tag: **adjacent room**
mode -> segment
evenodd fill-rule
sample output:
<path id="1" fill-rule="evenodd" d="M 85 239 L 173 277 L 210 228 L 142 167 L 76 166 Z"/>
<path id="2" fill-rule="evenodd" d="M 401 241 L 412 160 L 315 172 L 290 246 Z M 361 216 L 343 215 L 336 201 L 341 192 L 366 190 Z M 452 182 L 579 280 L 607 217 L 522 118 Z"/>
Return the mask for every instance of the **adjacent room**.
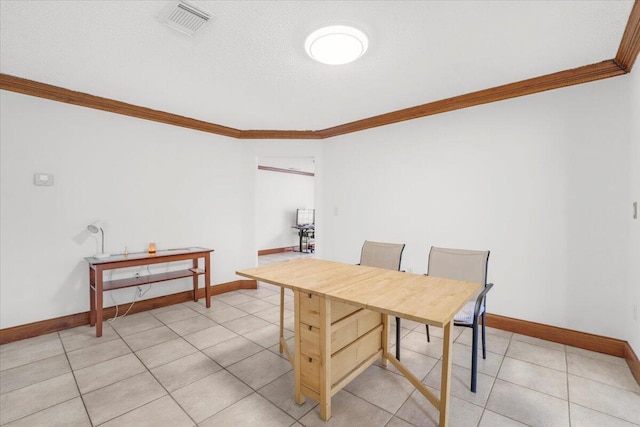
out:
<path id="1" fill-rule="evenodd" d="M 640 48 L 640 0 L 548 1 L 426 1 L 0 0 L 0 426 L 389 426 L 640 426 L 640 74 L 636 61 Z"/>

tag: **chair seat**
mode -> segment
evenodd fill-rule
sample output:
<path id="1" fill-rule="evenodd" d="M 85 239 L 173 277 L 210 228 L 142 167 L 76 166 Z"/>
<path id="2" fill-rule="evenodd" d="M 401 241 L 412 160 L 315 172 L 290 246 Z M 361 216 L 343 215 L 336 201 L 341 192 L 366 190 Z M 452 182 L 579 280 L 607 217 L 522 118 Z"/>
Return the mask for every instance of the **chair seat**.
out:
<path id="1" fill-rule="evenodd" d="M 468 301 L 465 305 L 454 317 L 454 323 L 459 324 L 473 325 L 474 319 L 475 301 Z M 482 304 L 479 311 L 478 315 L 481 315 L 484 311 L 484 304 Z"/>

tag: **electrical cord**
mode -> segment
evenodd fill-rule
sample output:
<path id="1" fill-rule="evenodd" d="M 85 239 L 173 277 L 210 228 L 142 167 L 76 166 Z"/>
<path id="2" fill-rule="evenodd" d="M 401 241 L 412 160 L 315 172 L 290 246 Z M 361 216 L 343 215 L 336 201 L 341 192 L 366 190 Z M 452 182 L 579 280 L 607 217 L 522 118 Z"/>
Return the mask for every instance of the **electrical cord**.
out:
<path id="1" fill-rule="evenodd" d="M 143 297 L 151 288 L 151 284 L 149 284 L 147 289 L 143 291 L 141 287 L 137 285 L 136 291 L 134 294 L 134 298 L 126 312 L 119 317 L 119 306 L 115 300 L 111 291 L 110 293 L 110 297 L 112 301 L 116 308 L 116 312 L 113 318 L 108 319 L 108 322 L 111 323 L 126 316 L 132 308 L 138 299 Z M 146 267 L 148 275 L 151 275 L 150 267 L 148 264 Z M 110 275 L 109 276 L 109 280 L 112 280 L 113 271 L 109 271 Z M 138 272 L 135 276 L 139 276 Z"/>
<path id="2" fill-rule="evenodd" d="M 135 304 L 138 299 L 143 297 L 151 288 L 151 284 L 149 284 L 147 289 L 144 292 L 141 287 L 138 285 L 134 294 L 134 298 L 126 312 L 119 317 L 119 306 L 115 300 L 113 296 L 113 292 L 109 293 L 112 301 L 116 308 L 116 312 L 114 317 L 108 320 L 108 322 L 112 323 L 119 319 L 124 318 L 129 312 Z M 113 272 L 110 270 L 110 276 L 109 280 L 111 280 Z M 151 273 L 148 265 L 147 270 L 150 275 Z"/>
<path id="3" fill-rule="evenodd" d="M 113 293 L 110 293 L 111 299 L 116 308 L 116 312 L 114 317 L 108 320 L 110 322 L 114 322 L 119 319 L 123 318 L 127 315 L 134 305 L 138 299 L 143 297 L 150 289 L 152 285 L 148 285 L 148 288 L 144 291 L 142 291 L 142 287 L 138 286 L 134 294 L 134 298 L 131 304 L 125 313 L 118 317 L 119 310 L 119 306 L 116 302 L 113 296 Z"/>

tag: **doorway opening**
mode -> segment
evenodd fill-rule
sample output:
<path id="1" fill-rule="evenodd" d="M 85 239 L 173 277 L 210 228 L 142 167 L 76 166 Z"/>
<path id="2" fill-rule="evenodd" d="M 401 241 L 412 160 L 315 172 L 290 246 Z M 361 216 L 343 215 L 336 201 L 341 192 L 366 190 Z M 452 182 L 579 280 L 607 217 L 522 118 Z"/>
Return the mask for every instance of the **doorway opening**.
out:
<path id="1" fill-rule="evenodd" d="M 315 249 L 315 159 L 311 157 L 259 157 L 257 161 L 256 190 L 256 245 L 259 257 L 269 256 L 275 260 L 284 260 L 292 257 L 313 256 Z"/>

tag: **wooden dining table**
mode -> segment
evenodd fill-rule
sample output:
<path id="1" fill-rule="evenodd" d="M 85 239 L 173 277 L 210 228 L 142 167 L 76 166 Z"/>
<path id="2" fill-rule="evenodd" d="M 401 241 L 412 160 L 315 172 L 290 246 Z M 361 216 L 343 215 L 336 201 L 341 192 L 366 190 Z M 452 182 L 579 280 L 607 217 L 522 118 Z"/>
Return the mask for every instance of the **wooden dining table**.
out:
<path id="1" fill-rule="evenodd" d="M 327 421 L 331 416 L 331 397 L 381 357 L 383 366 L 394 365 L 439 411 L 439 425 L 447 427 L 450 389 L 453 316 L 479 291 L 480 284 L 311 258 L 307 258 L 237 271 L 238 275 L 281 287 L 280 351 L 285 352 L 293 366 L 295 377 L 295 400 L 298 405 L 304 403 L 306 396 L 320 403 L 320 418 Z M 443 328 L 442 370 L 440 395 L 436 396 L 389 351 L 389 315 Z M 293 354 L 284 337 L 283 320 L 284 288 L 293 290 L 294 300 L 295 349 Z"/>

